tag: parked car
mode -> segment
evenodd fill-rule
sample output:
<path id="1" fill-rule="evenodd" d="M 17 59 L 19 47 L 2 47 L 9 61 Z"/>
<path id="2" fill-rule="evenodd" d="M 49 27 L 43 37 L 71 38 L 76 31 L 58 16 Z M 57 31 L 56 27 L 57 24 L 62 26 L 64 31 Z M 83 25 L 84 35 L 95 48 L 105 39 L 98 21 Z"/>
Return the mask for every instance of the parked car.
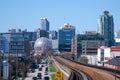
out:
<path id="1" fill-rule="evenodd" d="M 40 73 L 37 74 L 37 79 L 42 79 L 42 74 Z"/>
<path id="2" fill-rule="evenodd" d="M 48 67 L 47 68 L 46 66 L 45 71 L 48 71 Z"/>
<path id="3" fill-rule="evenodd" d="M 42 71 L 42 67 L 41 67 L 37 70 Z"/>
<path id="4" fill-rule="evenodd" d="M 37 80 L 37 77 L 33 77 L 32 80 Z"/>
<path id="5" fill-rule="evenodd" d="M 29 69 L 30 74 L 31 72 L 34 73 L 35 71 L 35 69 Z"/>
<path id="6" fill-rule="evenodd" d="M 41 67 L 44 67 L 44 65 L 41 65 Z"/>
<path id="7" fill-rule="evenodd" d="M 49 80 L 49 76 L 45 76 L 44 79 L 45 80 Z"/>
<path id="8" fill-rule="evenodd" d="M 45 71 L 45 75 L 48 75 L 48 71 Z"/>
<path id="9" fill-rule="evenodd" d="M 31 69 L 31 72 L 34 73 L 35 71 L 35 69 Z"/>

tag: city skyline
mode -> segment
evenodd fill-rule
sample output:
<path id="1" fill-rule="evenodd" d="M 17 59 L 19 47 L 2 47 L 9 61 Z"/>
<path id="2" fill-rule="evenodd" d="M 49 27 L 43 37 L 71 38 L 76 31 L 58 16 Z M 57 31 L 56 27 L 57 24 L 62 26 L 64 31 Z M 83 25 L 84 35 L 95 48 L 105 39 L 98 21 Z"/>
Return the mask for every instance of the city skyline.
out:
<path id="1" fill-rule="evenodd" d="M 29 31 L 34 31 L 34 29 L 39 28 L 41 23 L 40 21 L 41 17 L 45 17 L 50 23 L 50 30 L 58 30 L 62 24 L 63 25 L 64 23 L 68 23 L 76 27 L 76 33 L 78 30 L 81 34 L 82 31 L 87 31 L 91 30 L 98 31 L 98 25 L 97 21 L 102 12 L 106 10 L 110 12 L 110 13 L 112 16 L 113 14 L 115 31 L 118 31 L 120 28 L 119 29 L 120 23 L 120 14 L 119 16 L 120 8 L 119 1 L 103 1 L 105 0 L 97 1 L 94 0 L 92 1 L 87 0 L 83 1 L 76 0 L 74 1 L 63 0 L 55 1 L 56 0 L 49 1 L 45 0 L 43 1 L 35 0 L 37 1 L 28 0 L 24 1 L 24 0 L 19 1 L 13 0 L 9 1 L 5 0 L 4 1 L 0 1 L 0 11 L 1 9 L 0 18 L 0 28 L 1 26 L 0 32 L 7 32 L 9 28 L 14 28 L 26 29 Z"/>

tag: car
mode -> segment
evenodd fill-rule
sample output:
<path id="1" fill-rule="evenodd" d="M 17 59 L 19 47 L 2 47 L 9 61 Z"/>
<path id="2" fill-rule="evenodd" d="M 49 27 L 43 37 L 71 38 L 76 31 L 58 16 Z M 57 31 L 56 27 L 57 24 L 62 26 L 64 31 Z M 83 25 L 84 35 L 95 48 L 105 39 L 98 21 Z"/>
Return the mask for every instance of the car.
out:
<path id="1" fill-rule="evenodd" d="M 42 67 L 41 67 L 37 70 L 42 71 Z"/>
<path id="2" fill-rule="evenodd" d="M 37 77 L 33 77 L 32 80 L 37 80 Z"/>
<path id="3" fill-rule="evenodd" d="M 31 70 L 31 69 L 29 69 L 28 71 L 30 74 Z"/>
<path id="4" fill-rule="evenodd" d="M 37 79 L 42 79 L 42 74 L 40 73 L 37 74 Z"/>
<path id="5" fill-rule="evenodd" d="M 49 76 L 45 76 L 44 79 L 45 80 L 49 80 Z"/>
<path id="6" fill-rule="evenodd" d="M 32 73 L 30 72 L 34 73 L 35 71 L 35 69 L 29 69 L 29 71 L 27 72 Z"/>
<path id="7" fill-rule="evenodd" d="M 37 64 L 35 64 L 35 68 L 38 69 L 39 67 L 39 65 Z"/>
<path id="8" fill-rule="evenodd" d="M 31 69 L 31 72 L 34 73 L 35 71 L 35 69 Z"/>
<path id="9" fill-rule="evenodd" d="M 45 71 L 45 75 L 48 75 L 48 71 Z"/>
<path id="10" fill-rule="evenodd" d="M 48 71 L 48 67 L 47 68 L 46 66 L 45 71 Z"/>
<path id="11" fill-rule="evenodd" d="M 43 64 L 45 64 L 45 62 L 40 63 Z"/>
<path id="12" fill-rule="evenodd" d="M 44 65 L 41 65 L 41 67 L 44 67 Z"/>

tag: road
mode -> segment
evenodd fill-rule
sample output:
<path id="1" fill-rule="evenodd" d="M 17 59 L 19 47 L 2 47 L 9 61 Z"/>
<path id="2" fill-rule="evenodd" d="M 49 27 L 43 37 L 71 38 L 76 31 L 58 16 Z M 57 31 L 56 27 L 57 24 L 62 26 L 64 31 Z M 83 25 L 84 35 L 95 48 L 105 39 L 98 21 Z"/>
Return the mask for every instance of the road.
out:
<path id="1" fill-rule="evenodd" d="M 45 67 L 42 67 L 42 71 L 40 71 L 37 69 L 36 68 L 34 73 L 29 72 L 31 73 L 27 73 L 28 76 L 24 79 L 27 80 L 32 80 L 33 77 L 37 77 L 37 74 L 40 73 L 42 74 L 42 79 L 37 79 L 40 80 L 44 80 L 44 78 L 45 76 L 49 76 L 50 80 L 52 80 L 50 74 L 49 68 L 49 64 L 45 65 L 47 64 L 39 64 L 39 68 L 43 65 Z M 48 75 L 45 75 L 45 69 L 47 66 L 48 68 Z"/>

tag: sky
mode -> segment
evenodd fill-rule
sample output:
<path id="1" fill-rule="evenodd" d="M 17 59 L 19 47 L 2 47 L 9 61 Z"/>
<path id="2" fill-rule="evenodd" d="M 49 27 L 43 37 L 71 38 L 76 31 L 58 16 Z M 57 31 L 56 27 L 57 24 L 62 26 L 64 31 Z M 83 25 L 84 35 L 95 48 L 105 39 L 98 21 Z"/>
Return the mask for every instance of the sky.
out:
<path id="1" fill-rule="evenodd" d="M 41 24 L 40 19 L 43 17 L 47 18 L 50 23 L 50 30 L 58 30 L 64 23 L 68 23 L 74 26 L 75 26 L 77 34 L 78 33 L 80 33 L 84 31 L 98 31 L 98 25 L 97 20 L 100 14 L 101 16 L 102 12 L 106 10 L 110 12 L 111 16 L 112 14 L 114 18 L 114 30 L 117 31 L 120 29 L 120 0 L 0 0 L 0 33 L 3 32 L 7 32 L 9 28 L 15 28 L 15 29 L 19 28 L 22 30 L 27 29 L 27 31 L 33 31 L 38 28 L 40 28 Z"/>

